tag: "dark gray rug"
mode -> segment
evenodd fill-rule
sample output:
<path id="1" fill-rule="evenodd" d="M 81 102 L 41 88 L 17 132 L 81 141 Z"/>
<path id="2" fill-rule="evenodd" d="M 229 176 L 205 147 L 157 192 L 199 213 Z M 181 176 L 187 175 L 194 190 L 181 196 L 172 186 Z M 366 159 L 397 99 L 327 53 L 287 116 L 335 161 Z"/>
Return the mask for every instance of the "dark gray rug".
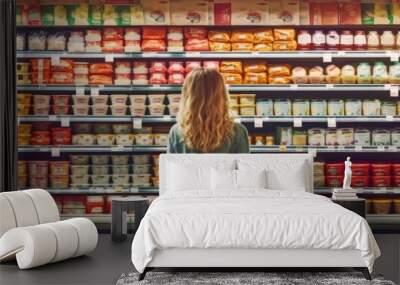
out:
<path id="1" fill-rule="evenodd" d="M 297 285 L 301 284 L 314 285 L 357 285 L 361 284 L 376 285 L 395 285 L 395 283 L 384 279 L 380 276 L 373 275 L 373 281 L 366 280 L 361 273 L 357 272 L 148 272 L 144 280 L 138 282 L 138 273 L 132 273 L 122 274 L 116 285 L 140 285 L 153 284 L 162 285 L 166 284 L 173 285 L 201 284 L 224 285 L 245 285 L 249 284 L 278 285 Z"/>

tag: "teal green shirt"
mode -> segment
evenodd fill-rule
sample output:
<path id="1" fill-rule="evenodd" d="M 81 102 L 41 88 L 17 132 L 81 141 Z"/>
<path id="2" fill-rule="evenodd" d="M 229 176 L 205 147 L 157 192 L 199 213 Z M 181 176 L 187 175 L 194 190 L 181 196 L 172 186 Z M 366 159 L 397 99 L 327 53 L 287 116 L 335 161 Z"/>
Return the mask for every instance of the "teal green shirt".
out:
<path id="1" fill-rule="evenodd" d="M 233 136 L 230 138 L 226 138 L 223 144 L 213 151 L 213 153 L 249 153 L 248 133 L 246 127 L 239 123 L 235 123 L 233 130 Z M 200 153 L 199 151 L 193 150 L 186 147 L 177 124 L 175 124 L 170 130 L 169 134 L 168 153 Z"/>

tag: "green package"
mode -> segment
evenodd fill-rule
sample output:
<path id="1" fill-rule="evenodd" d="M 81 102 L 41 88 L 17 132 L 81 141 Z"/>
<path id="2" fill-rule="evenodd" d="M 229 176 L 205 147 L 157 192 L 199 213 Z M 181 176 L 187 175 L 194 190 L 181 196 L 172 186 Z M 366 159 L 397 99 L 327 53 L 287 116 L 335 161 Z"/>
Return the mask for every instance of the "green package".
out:
<path id="1" fill-rule="evenodd" d="M 118 25 L 122 26 L 131 25 L 131 15 L 130 6 L 128 5 L 120 5 L 116 7 L 118 16 L 117 26 Z"/>
<path id="2" fill-rule="evenodd" d="M 362 24 L 367 25 L 373 25 L 374 23 L 374 3 L 362 3 L 361 6 Z"/>
<path id="3" fill-rule="evenodd" d="M 75 15 L 75 10 L 78 5 L 67 5 L 66 7 L 67 13 L 67 17 L 68 25 L 75 25 L 76 20 Z"/>
<path id="4" fill-rule="evenodd" d="M 55 24 L 54 11 L 54 6 L 52 5 L 46 5 L 42 6 L 42 13 L 41 11 L 42 17 L 42 25 L 51 26 L 52 26 Z"/>
<path id="5" fill-rule="evenodd" d="M 19 5 L 17 5 L 16 8 L 16 25 L 18 26 L 22 25 L 22 14 L 21 9 L 23 8 Z"/>
<path id="6" fill-rule="evenodd" d="M 103 6 L 101 5 L 91 5 L 89 11 L 89 24 L 92 25 L 103 25 Z"/>

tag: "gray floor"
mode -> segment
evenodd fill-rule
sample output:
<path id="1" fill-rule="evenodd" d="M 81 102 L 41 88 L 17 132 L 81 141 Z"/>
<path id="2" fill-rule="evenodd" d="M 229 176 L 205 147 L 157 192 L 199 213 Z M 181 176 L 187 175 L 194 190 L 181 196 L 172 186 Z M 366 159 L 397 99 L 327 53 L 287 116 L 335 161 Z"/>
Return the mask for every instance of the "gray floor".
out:
<path id="1" fill-rule="evenodd" d="M 0 265 L 0 285 L 16 285 L 27 284 L 31 285 L 54 284 L 115 284 L 122 273 L 127 272 L 132 272 L 134 269 L 130 259 L 130 250 L 132 237 L 126 241 L 119 243 L 112 242 L 110 236 L 102 233 L 99 237 L 99 242 L 96 250 L 87 256 L 84 256 L 28 270 L 19 270 L 15 262 L 9 262 Z"/>

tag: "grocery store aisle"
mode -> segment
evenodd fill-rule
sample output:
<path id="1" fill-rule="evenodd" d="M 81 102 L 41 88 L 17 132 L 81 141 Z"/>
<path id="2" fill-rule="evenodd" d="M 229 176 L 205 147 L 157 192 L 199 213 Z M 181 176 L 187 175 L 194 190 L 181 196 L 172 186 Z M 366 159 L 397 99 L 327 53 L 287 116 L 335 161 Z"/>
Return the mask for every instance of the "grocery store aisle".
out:
<path id="1" fill-rule="evenodd" d="M 96 250 L 87 256 L 84 256 L 44 266 L 29 270 L 19 270 L 15 262 L 11 262 L 0 265 L 0 284 L 5 285 L 14 285 L 30 284 L 34 285 L 51 284 L 115 284 L 122 273 L 134 271 L 130 258 L 130 249 L 133 236 L 131 236 L 126 241 L 119 243 L 112 242 L 109 234 L 99 234 L 99 242 Z"/>

